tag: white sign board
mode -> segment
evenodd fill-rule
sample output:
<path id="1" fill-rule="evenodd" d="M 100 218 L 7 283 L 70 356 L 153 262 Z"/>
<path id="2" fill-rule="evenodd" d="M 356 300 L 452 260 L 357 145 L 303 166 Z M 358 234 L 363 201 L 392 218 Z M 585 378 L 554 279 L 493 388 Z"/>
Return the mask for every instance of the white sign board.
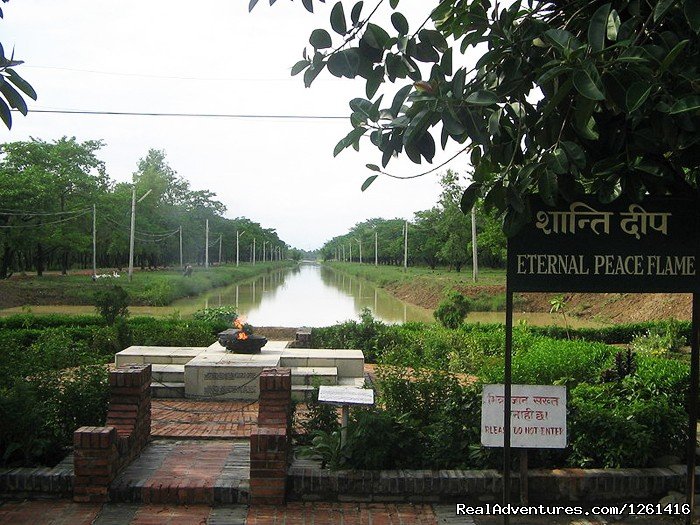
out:
<path id="1" fill-rule="evenodd" d="M 321 385 L 319 389 L 318 401 L 322 403 L 326 403 L 338 405 L 374 405 L 374 390 L 370 389 L 363 389 L 354 387 L 342 386 L 333 386 Z"/>
<path id="2" fill-rule="evenodd" d="M 511 446 L 515 448 L 565 448 L 567 440 L 566 431 L 566 387 L 547 385 L 512 385 L 511 400 Z M 481 421 L 481 443 L 488 447 L 503 447 L 504 437 L 503 427 L 504 417 L 504 384 L 492 384 L 483 386 Z"/>

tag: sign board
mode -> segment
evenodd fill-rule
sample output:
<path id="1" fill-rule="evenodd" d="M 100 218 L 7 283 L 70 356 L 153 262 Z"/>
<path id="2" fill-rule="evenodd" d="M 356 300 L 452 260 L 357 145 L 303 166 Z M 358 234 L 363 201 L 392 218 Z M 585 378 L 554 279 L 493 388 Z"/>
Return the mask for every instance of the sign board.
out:
<path id="1" fill-rule="evenodd" d="M 641 203 L 620 202 L 604 205 L 588 200 L 577 201 L 555 208 L 545 205 L 540 199 L 532 198 L 531 203 L 533 221 L 523 226 L 522 230 L 508 240 L 508 287 L 513 292 L 656 292 L 681 293 L 700 292 L 700 280 L 698 276 L 698 257 L 700 249 L 700 203 L 696 200 L 685 200 L 669 198 L 646 200 Z"/>
<path id="2" fill-rule="evenodd" d="M 374 405 L 374 390 L 370 389 L 365 389 L 347 386 L 330 386 L 323 385 L 319 387 L 318 402 L 339 405 Z"/>
<path id="3" fill-rule="evenodd" d="M 521 448 L 565 448 L 567 440 L 566 429 L 566 387 L 547 385 L 512 385 L 511 400 L 511 446 Z M 504 384 L 492 384 L 483 386 L 481 421 L 481 444 L 490 447 L 504 447 L 503 430 L 504 414 Z"/>

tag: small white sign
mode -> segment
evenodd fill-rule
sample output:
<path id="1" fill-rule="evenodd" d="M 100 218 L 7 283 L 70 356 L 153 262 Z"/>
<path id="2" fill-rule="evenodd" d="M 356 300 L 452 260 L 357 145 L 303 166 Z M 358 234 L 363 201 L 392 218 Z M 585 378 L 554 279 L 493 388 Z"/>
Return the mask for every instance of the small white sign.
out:
<path id="1" fill-rule="evenodd" d="M 515 448 L 565 448 L 567 443 L 566 428 L 566 387 L 549 385 L 512 385 L 511 398 L 511 446 Z M 504 437 L 503 427 L 504 419 L 504 384 L 492 384 L 483 386 L 481 421 L 481 443 L 488 447 L 503 447 Z"/>
<path id="2" fill-rule="evenodd" d="M 318 398 L 319 402 L 340 405 L 374 405 L 374 391 L 371 389 L 364 389 L 346 386 L 328 386 L 324 385 L 319 387 L 319 394 Z"/>

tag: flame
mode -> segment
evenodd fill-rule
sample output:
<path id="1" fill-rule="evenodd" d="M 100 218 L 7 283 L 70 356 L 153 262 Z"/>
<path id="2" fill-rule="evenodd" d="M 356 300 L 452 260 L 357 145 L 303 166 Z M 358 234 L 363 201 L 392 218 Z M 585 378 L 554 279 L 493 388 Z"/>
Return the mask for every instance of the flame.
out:
<path id="1" fill-rule="evenodd" d="M 237 335 L 237 339 L 240 340 L 244 340 L 248 339 L 248 335 L 244 332 L 244 321 L 246 320 L 240 317 L 234 320 L 233 323 L 234 328 L 238 329 L 239 331 Z"/>

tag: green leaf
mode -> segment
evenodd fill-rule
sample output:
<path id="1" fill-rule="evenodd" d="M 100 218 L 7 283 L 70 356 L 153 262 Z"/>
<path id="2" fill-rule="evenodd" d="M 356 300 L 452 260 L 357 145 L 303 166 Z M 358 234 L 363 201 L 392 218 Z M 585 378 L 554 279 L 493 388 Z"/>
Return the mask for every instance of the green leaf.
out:
<path id="1" fill-rule="evenodd" d="M 420 40 L 424 42 L 428 42 L 439 51 L 444 52 L 449 48 L 448 44 L 445 38 L 440 31 L 424 29 L 419 32 L 419 36 Z"/>
<path id="2" fill-rule="evenodd" d="M 563 50 L 566 49 L 576 49 L 581 45 L 571 32 L 568 31 L 554 28 L 546 31 L 543 35 L 547 41 Z"/>
<path id="3" fill-rule="evenodd" d="M 391 16 L 391 20 L 392 24 L 397 31 L 401 35 L 407 35 L 409 31 L 409 25 L 407 20 L 404 15 L 399 12 L 394 12 Z"/>
<path id="4" fill-rule="evenodd" d="M 452 89 L 453 97 L 461 99 L 464 91 L 466 72 L 465 68 L 460 68 L 453 77 L 452 82 Z"/>
<path id="5" fill-rule="evenodd" d="M 687 39 L 677 43 L 664 59 L 659 69 L 659 75 L 664 73 L 670 66 L 674 62 L 677 57 L 683 50 L 690 41 Z"/>
<path id="6" fill-rule="evenodd" d="M 427 129 L 430 123 L 432 116 L 431 112 L 427 108 L 420 111 L 416 116 L 412 118 L 403 136 L 403 142 L 405 146 L 413 142 L 423 134 Z"/>
<path id="7" fill-rule="evenodd" d="M 360 15 L 363 7 L 363 1 L 358 1 L 353 7 L 351 11 L 351 22 L 355 25 L 357 25 L 359 20 Z"/>
<path id="8" fill-rule="evenodd" d="M 553 172 L 547 169 L 543 169 L 538 181 L 538 187 L 539 195 L 546 204 L 550 206 L 555 206 L 556 204 L 558 192 L 558 186 L 557 175 Z"/>
<path id="9" fill-rule="evenodd" d="M 465 215 L 470 213 L 477 200 L 481 193 L 482 185 L 479 183 L 473 183 L 463 192 L 460 202 L 460 209 Z"/>
<path id="10" fill-rule="evenodd" d="M 333 156 L 336 157 L 340 152 L 354 144 L 363 136 L 367 129 L 363 127 L 357 127 L 347 134 L 344 138 L 339 141 L 335 147 L 333 152 Z"/>
<path id="11" fill-rule="evenodd" d="M 672 114 L 678 114 L 687 112 L 700 110 L 700 96 L 696 95 L 691 95 L 678 100 L 671 106 L 669 113 Z"/>
<path id="12" fill-rule="evenodd" d="M 599 201 L 605 204 L 609 203 L 617 199 L 621 195 L 622 191 L 619 176 L 614 174 L 605 179 L 602 180 L 596 193 Z"/>
<path id="13" fill-rule="evenodd" d="M 306 70 L 303 77 L 304 81 L 305 87 L 309 88 L 316 77 L 318 76 L 325 66 L 325 63 L 321 63 L 320 66 L 313 65 Z"/>
<path id="14" fill-rule="evenodd" d="M 306 60 L 300 60 L 302 61 L 298 61 L 292 68 L 291 71 L 291 75 L 294 76 L 296 75 L 308 67 L 311 63 L 310 61 Z"/>
<path id="15" fill-rule="evenodd" d="M 302 0 L 302 3 L 305 8 L 308 12 L 313 13 L 313 0 Z"/>
<path id="16" fill-rule="evenodd" d="M 341 1 L 338 1 L 334 6 L 331 12 L 330 18 L 331 26 L 334 31 L 340 35 L 345 35 L 347 31 L 346 21 L 343 6 Z"/>
<path id="17" fill-rule="evenodd" d="M 594 80 L 588 70 L 582 69 L 577 69 L 573 75 L 573 84 L 577 91 L 583 96 L 592 100 L 604 100 L 605 98 L 602 91 L 602 86 L 598 77 Z"/>
<path id="18" fill-rule="evenodd" d="M 330 48 L 332 45 L 332 40 L 330 34 L 324 29 L 316 29 L 310 34 L 309 42 L 316 50 Z"/>
<path id="19" fill-rule="evenodd" d="M 357 76 L 360 62 L 359 54 L 356 48 L 352 48 L 337 52 L 331 55 L 328 60 L 328 69 L 331 74 L 337 77 L 353 78 Z"/>
<path id="20" fill-rule="evenodd" d="M 372 23 L 368 23 L 367 28 L 363 36 L 368 45 L 377 49 L 384 49 L 386 44 L 390 39 L 389 35 L 384 29 L 377 25 Z"/>
<path id="21" fill-rule="evenodd" d="M 412 85 L 407 85 L 400 89 L 395 95 L 391 105 L 390 112 L 394 117 L 398 117 L 400 111 L 408 95 L 412 88 Z"/>
<path id="22" fill-rule="evenodd" d="M 685 0 L 684 7 L 684 13 L 690 27 L 694 30 L 696 34 L 700 34 L 700 2 L 693 0 Z"/>
<path id="23" fill-rule="evenodd" d="M 377 179 L 378 175 L 372 175 L 365 180 L 361 187 L 361 191 L 363 191 L 363 192 Z"/>
<path id="24" fill-rule="evenodd" d="M 371 101 L 361 98 L 355 98 L 350 101 L 349 105 L 352 110 L 357 113 L 361 114 L 364 118 L 368 120 L 375 121 L 378 119 L 378 110 L 375 110 Z"/>
<path id="25" fill-rule="evenodd" d="M 546 159 L 548 168 L 552 170 L 555 174 L 562 174 L 567 173 L 569 166 L 568 158 L 563 148 L 556 147 L 554 151 L 549 154 Z"/>
<path id="26" fill-rule="evenodd" d="M 527 222 L 528 216 L 525 210 L 520 211 L 508 206 L 503 222 L 503 232 L 508 237 L 512 237 L 518 233 Z"/>
<path id="27" fill-rule="evenodd" d="M 493 92 L 485 90 L 481 90 L 476 92 L 469 95 L 466 99 L 467 102 L 471 104 L 478 105 L 486 106 L 491 105 L 497 103 L 498 99 L 497 95 Z"/>
<path id="28" fill-rule="evenodd" d="M 376 93 L 383 82 L 384 78 L 384 72 L 382 67 L 378 67 L 373 70 L 372 76 L 371 74 L 367 79 L 366 86 L 366 94 L 368 99 L 373 98 Z"/>
<path id="29" fill-rule="evenodd" d="M 250 0 L 248 8 L 249 12 L 253 11 L 252 10 L 258 2 L 260 0 Z"/>
<path id="30" fill-rule="evenodd" d="M 588 42 L 593 52 L 599 52 L 603 50 L 605 45 L 605 40 L 608 24 L 608 19 L 610 12 L 610 3 L 600 6 L 594 13 L 589 23 L 588 32 Z"/>
<path id="31" fill-rule="evenodd" d="M 26 116 L 28 109 L 26 104 L 19 92 L 14 89 L 7 81 L 0 82 L 0 91 L 4 96 L 7 101 L 12 108 L 17 109 L 21 113 Z"/>
<path id="32" fill-rule="evenodd" d="M 487 211 L 495 209 L 501 211 L 505 208 L 505 190 L 502 181 L 499 180 L 493 184 L 491 188 L 485 197 L 484 202 L 484 207 Z"/>
<path id="33" fill-rule="evenodd" d="M 615 9 L 611 10 L 607 20 L 606 34 L 608 39 L 609 40 L 614 42 L 617 41 L 618 33 L 620 27 L 621 21 L 619 15 Z"/>
<path id="34" fill-rule="evenodd" d="M 656 22 L 665 15 L 668 10 L 677 0 L 658 0 L 655 6 L 654 11 L 654 22 Z"/>
<path id="35" fill-rule="evenodd" d="M 586 156 L 584 150 L 577 144 L 571 141 L 562 141 L 561 145 L 565 151 L 568 158 L 570 162 L 574 164 L 578 169 L 584 169 L 586 165 Z"/>
<path id="36" fill-rule="evenodd" d="M 455 136 L 462 136 L 465 132 L 465 128 L 453 113 L 449 109 L 445 109 L 442 113 L 441 117 L 444 127 L 450 135 Z"/>
<path id="37" fill-rule="evenodd" d="M 651 93 L 652 85 L 646 82 L 639 81 L 634 83 L 626 90 L 626 104 L 628 113 L 633 112 L 641 106 Z"/>
<path id="38" fill-rule="evenodd" d="M 5 124 L 8 129 L 11 129 L 12 121 L 11 113 L 10 109 L 5 102 L 5 101 L 0 98 L 0 118 Z"/>
<path id="39" fill-rule="evenodd" d="M 381 170 L 377 165 L 373 164 L 366 164 L 366 167 L 372 171 L 380 172 Z"/>
<path id="40" fill-rule="evenodd" d="M 390 0 L 390 6 L 392 9 L 396 9 L 397 5 L 398 7 L 399 0 Z"/>

